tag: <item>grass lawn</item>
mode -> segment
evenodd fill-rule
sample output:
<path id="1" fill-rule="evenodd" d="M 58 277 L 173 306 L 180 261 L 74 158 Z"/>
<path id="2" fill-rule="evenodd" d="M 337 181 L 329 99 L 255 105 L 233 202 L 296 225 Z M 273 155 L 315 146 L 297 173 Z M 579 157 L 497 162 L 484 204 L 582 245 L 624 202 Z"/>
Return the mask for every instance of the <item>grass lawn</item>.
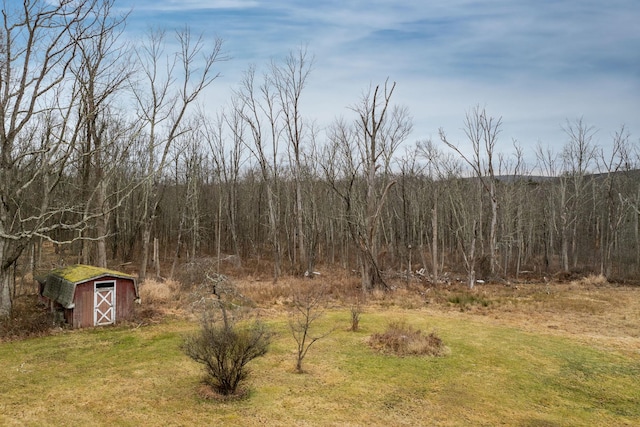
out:
<path id="1" fill-rule="evenodd" d="M 305 374 L 295 374 L 295 345 L 284 314 L 274 315 L 266 321 L 276 334 L 268 354 L 249 365 L 252 370 L 247 385 L 251 391 L 244 400 L 223 402 L 203 399 L 198 392 L 203 370 L 178 349 L 183 335 L 198 326 L 183 320 L 166 320 L 154 325 L 137 328 L 119 327 L 64 332 L 57 335 L 0 344 L 0 425 L 178 425 L 319 425 L 406 426 L 425 425 L 610 426 L 640 425 L 640 357 L 553 334 L 546 334 L 431 310 L 391 307 L 363 312 L 359 332 L 349 332 L 349 310 L 328 311 L 317 328 L 336 328 L 332 334 L 314 344 L 304 362 Z M 365 343 L 370 334 L 383 331 L 391 320 L 401 320 L 427 333 L 435 330 L 451 350 L 449 355 L 441 358 L 415 357 L 400 358 L 374 353 Z"/>

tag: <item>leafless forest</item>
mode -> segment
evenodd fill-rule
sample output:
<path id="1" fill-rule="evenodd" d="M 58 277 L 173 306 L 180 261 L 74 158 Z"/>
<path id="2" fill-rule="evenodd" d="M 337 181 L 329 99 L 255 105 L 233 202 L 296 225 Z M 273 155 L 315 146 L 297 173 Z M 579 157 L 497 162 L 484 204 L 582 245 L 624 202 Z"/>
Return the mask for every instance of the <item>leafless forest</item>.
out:
<path id="1" fill-rule="evenodd" d="M 113 0 L 44 1 L 5 2 L 0 39 L 0 266 L 0 316 L 9 314 L 17 276 L 38 267 L 43 247 L 55 247 L 61 262 L 116 266 L 131 262 L 140 278 L 172 275 L 178 264 L 206 256 L 241 264 L 259 259 L 271 266 L 274 281 L 282 274 L 313 275 L 318 266 L 340 266 L 361 274 L 363 289 L 386 288 L 389 275 L 412 272 L 432 281 L 444 280 L 454 271 L 472 286 L 478 280 L 495 280 L 534 273 L 540 275 L 576 271 L 600 273 L 613 280 L 637 277 L 640 258 L 640 182 L 638 141 L 623 128 L 599 131 L 581 119 L 568 119 L 564 126 L 566 138 L 552 150 L 541 145 L 528 155 L 515 143 L 510 154 L 498 153 L 502 121 L 479 106 L 460 113 L 470 151 L 462 150 L 441 128 L 438 140 L 411 141 L 412 115 L 420 115 L 394 103 L 395 83 L 390 80 L 363 89 L 362 98 L 353 100 L 346 115 L 325 128 L 318 128 L 302 107 L 308 81 L 313 78 L 313 55 L 302 47 L 287 56 L 245 71 L 230 100 L 215 100 L 226 108 L 210 111 L 207 91 L 217 83 L 219 64 L 227 59 L 222 40 L 201 37 L 185 29 L 174 32 L 155 31 L 133 44 L 123 33 L 127 17 L 114 13 Z M 530 154 L 536 164 L 524 160 Z"/>

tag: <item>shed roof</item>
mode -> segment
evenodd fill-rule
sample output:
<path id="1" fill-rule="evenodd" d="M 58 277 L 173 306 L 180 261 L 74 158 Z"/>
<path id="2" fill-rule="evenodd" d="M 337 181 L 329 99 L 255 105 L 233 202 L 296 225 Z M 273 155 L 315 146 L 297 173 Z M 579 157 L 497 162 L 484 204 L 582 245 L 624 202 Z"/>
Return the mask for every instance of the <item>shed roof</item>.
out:
<path id="1" fill-rule="evenodd" d="M 113 270 L 86 265 L 73 265 L 52 270 L 45 276 L 37 279 L 44 285 L 42 295 L 59 303 L 66 308 L 74 308 L 73 300 L 76 286 L 79 284 L 106 276 L 127 279 L 133 281 L 136 294 L 138 298 L 138 291 L 134 276 Z"/>

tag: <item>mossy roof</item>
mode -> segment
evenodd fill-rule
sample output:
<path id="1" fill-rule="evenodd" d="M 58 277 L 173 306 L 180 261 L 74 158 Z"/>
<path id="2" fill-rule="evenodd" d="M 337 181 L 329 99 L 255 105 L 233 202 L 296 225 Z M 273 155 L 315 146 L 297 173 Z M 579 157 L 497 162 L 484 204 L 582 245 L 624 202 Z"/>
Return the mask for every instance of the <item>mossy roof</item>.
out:
<path id="1" fill-rule="evenodd" d="M 52 270 L 48 275 L 54 275 L 72 283 L 78 284 L 96 278 L 104 276 L 112 276 L 131 279 L 135 278 L 132 276 L 118 271 L 87 265 L 78 264 Z"/>
<path id="2" fill-rule="evenodd" d="M 107 276 L 119 278 L 129 279 L 133 281 L 136 294 L 138 297 L 138 292 L 134 277 L 125 273 L 113 270 L 86 265 L 73 265 L 52 270 L 52 271 L 42 278 L 38 279 L 44 286 L 42 295 L 59 303 L 66 308 L 73 308 L 73 301 L 76 285 L 95 279 Z"/>

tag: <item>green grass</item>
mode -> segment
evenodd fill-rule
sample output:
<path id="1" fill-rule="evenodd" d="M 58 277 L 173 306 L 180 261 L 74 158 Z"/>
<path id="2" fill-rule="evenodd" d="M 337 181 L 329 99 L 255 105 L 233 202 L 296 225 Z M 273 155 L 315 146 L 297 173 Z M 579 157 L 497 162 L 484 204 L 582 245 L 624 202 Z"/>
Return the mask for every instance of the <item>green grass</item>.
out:
<path id="1" fill-rule="evenodd" d="M 350 332 L 349 310 L 330 312 L 321 320 L 320 328 L 338 327 L 333 333 L 313 346 L 304 362 L 305 374 L 295 374 L 295 345 L 284 316 L 267 321 L 275 334 L 269 354 L 251 363 L 250 393 L 244 400 L 228 402 L 205 400 L 196 393 L 202 376 L 201 367 L 182 354 L 178 348 L 183 334 L 194 329 L 197 325 L 175 320 L 136 329 L 121 327 L 68 332 L 55 336 L 0 344 L 0 425 L 363 425 L 429 425 L 616 426 L 640 424 L 640 358 L 604 351 L 569 339 L 528 333 L 512 328 L 493 326 L 464 317 L 454 318 L 418 310 L 395 310 L 362 313 L 359 332 Z M 410 357 L 398 358 L 373 352 L 365 343 L 370 334 L 383 331 L 391 320 L 402 320 L 426 333 L 435 330 L 452 352 L 441 358 Z"/>

